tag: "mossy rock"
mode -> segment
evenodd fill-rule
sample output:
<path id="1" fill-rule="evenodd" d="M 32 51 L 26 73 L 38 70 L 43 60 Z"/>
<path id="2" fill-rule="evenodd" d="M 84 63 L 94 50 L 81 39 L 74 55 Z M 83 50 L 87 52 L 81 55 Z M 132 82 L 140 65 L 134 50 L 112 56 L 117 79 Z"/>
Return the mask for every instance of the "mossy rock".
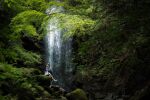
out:
<path id="1" fill-rule="evenodd" d="M 71 92 L 66 94 L 66 96 L 68 99 L 69 100 L 88 100 L 87 96 L 84 90 L 77 88 L 79 89 L 75 89 L 75 90 Z"/>
<path id="2" fill-rule="evenodd" d="M 61 95 L 61 100 L 67 100 L 67 98 L 62 96 Z"/>

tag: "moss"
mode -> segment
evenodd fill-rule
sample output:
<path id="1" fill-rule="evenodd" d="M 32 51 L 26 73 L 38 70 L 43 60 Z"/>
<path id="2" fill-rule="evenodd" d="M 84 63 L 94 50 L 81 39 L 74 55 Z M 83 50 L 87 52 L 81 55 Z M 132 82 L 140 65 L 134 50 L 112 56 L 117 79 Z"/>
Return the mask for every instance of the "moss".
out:
<path id="1" fill-rule="evenodd" d="M 75 89 L 75 90 L 71 92 L 66 94 L 66 96 L 68 99 L 69 100 L 88 100 L 88 99 L 85 92 L 84 91 L 84 90 L 77 88 L 79 89 Z"/>

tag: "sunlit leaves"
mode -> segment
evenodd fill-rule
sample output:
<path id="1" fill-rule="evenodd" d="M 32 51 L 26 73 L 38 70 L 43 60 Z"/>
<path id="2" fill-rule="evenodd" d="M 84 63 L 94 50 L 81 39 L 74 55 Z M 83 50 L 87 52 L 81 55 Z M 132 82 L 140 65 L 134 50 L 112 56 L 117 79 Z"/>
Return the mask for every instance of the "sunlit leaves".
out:
<path id="1" fill-rule="evenodd" d="M 15 39 L 19 37 L 24 34 L 26 35 L 33 36 L 37 36 L 37 32 L 36 28 L 39 27 L 40 27 L 41 23 L 42 23 L 44 18 L 46 15 L 40 12 L 38 12 L 34 10 L 29 10 L 31 11 L 25 11 L 19 14 L 15 17 L 12 19 L 11 23 L 11 27 L 14 34 L 12 35 L 17 37 Z M 15 34 L 17 35 L 14 35 Z"/>
<path id="2" fill-rule="evenodd" d="M 42 19 L 42 18 L 46 15 L 40 12 L 38 12 L 34 10 L 27 10 L 29 11 L 25 11 L 19 14 L 12 19 L 11 23 L 12 25 L 17 24 L 21 24 L 26 23 L 31 24 L 35 22 L 35 23 L 39 23 L 41 22 L 36 22 L 37 21 L 41 21 Z"/>
<path id="3" fill-rule="evenodd" d="M 77 35 L 81 35 L 85 34 L 89 31 L 91 31 L 95 23 L 95 21 L 94 21 L 89 18 L 77 15 L 61 14 L 57 14 L 53 15 L 51 19 L 47 21 L 53 20 L 53 17 L 57 18 L 59 21 L 60 27 L 65 30 L 66 30 L 66 32 L 64 36 L 67 37 L 68 37 L 72 36 L 76 34 Z"/>
<path id="4" fill-rule="evenodd" d="M 33 10 L 42 11 L 46 11 L 44 10 L 48 7 L 48 3 L 44 0 L 6 0 L 4 1 L 5 3 L 9 8 L 14 10 L 15 12 L 16 10 L 16 13 L 27 10 Z"/>

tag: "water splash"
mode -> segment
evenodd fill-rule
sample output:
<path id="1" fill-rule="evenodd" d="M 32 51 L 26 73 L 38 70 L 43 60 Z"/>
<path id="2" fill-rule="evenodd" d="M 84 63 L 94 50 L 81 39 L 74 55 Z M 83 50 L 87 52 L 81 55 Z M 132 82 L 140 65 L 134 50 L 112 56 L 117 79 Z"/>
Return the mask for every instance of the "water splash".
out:
<path id="1" fill-rule="evenodd" d="M 49 65 L 47 69 L 46 70 L 46 74 L 48 71 L 52 72 L 53 75 L 56 80 L 58 80 L 57 84 L 66 89 L 69 89 L 70 86 L 72 81 L 72 75 L 73 67 L 71 62 L 72 44 L 72 38 L 69 38 L 64 40 L 63 38 L 64 30 L 58 26 L 60 25 L 59 21 L 60 19 L 56 18 L 58 17 L 54 17 L 49 20 L 46 28 L 47 32 L 46 38 L 47 50 L 47 63 L 49 63 Z M 62 8 L 54 6 L 52 8 L 47 10 L 48 15 L 49 14 L 56 13 L 60 13 Z M 54 85 L 57 83 L 53 83 Z"/>

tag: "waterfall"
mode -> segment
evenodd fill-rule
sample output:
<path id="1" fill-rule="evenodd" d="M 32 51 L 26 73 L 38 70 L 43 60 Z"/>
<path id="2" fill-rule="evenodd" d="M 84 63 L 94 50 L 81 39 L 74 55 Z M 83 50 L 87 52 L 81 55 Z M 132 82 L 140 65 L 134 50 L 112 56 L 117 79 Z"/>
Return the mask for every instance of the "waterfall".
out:
<path id="1" fill-rule="evenodd" d="M 49 63 L 49 65 L 47 69 L 46 70 L 46 74 L 49 70 L 53 76 L 57 81 L 57 82 L 51 84 L 56 85 L 56 84 L 66 89 L 69 89 L 72 81 L 72 75 L 73 67 L 71 62 L 71 58 L 72 46 L 71 47 L 72 42 L 72 38 L 65 39 L 64 41 L 63 36 L 63 35 L 65 31 L 61 28 L 58 26 L 60 25 L 59 21 L 60 19 L 56 17 L 52 17 L 48 22 L 46 29 L 47 31 L 46 39 L 47 49 L 47 63 Z M 54 7 L 52 7 L 45 12 L 49 14 L 56 13 L 61 13 L 63 9 L 60 7 L 52 6 Z"/>

